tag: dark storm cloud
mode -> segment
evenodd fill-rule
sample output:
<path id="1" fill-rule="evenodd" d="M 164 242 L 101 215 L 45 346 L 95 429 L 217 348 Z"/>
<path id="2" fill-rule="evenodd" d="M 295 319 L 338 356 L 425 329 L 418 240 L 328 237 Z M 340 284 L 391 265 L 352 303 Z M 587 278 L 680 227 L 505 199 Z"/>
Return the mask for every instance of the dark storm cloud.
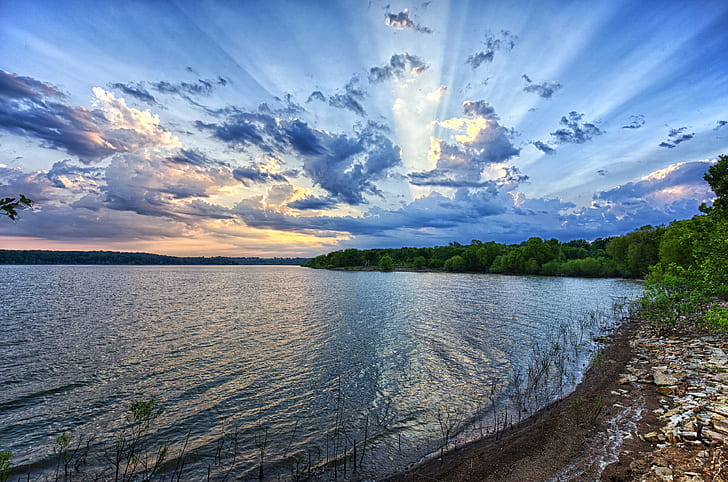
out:
<path id="1" fill-rule="evenodd" d="M 362 117 L 366 115 L 366 112 L 361 103 L 366 96 L 366 92 L 359 87 L 359 79 L 355 75 L 346 85 L 343 92 L 339 92 L 329 97 L 329 105 L 336 108 L 347 109 Z"/>
<path id="2" fill-rule="evenodd" d="M 157 125 L 153 126 L 145 125 L 143 131 L 135 130 L 137 119 L 129 115 L 132 111 L 121 101 L 110 97 L 100 98 L 108 109 L 112 110 L 123 118 L 123 125 L 118 125 L 111 122 L 103 110 L 71 106 L 55 100 L 64 96 L 56 88 L 36 80 L 0 71 L 0 129 L 19 135 L 39 139 L 44 147 L 65 151 L 77 157 L 84 163 L 91 163 L 105 158 L 115 153 L 129 151 L 169 141 L 166 131 Z M 106 94 L 99 88 L 99 95 Z"/>
<path id="3" fill-rule="evenodd" d="M 687 126 L 682 126 L 684 127 L 670 129 L 668 133 L 668 140 L 660 143 L 658 147 L 663 147 L 671 149 L 684 142 L 692 139 L 695 135 L 695 133 L 688 133 L 690 134 L 683 133 L 687 130 Z"/>
<path id="4" fill-rule="evenodd" d="M 305 150 L 296 147 L 303 160 L 303 173 L 313 180 L 315 184 L 327 191 L 331 197 L 349 205 L 357 205 L 366 203 L 365 194 L 382 195 L 374 182 L 385 177 L 390 169 L 401 164 L 401 153 L 399 147 L 392 144 L 391 140 L 379 132 L 368 127 L 354 136 L 326 134 L 311 130 L 307 133 L 308 126 L 302 123 L 298 126 L 296 139 L 305 138 L 317 140 L 316 144 L 312 144 L 310 140 L 305 143 Z M 315 145 L 318 149 L 311 149 Z"/>
<path id="5" fill-rule="evenodd" d="M 199 129 L 209 131 L 217 138 L 240 150 L 254 146 L 266 152 L 294 155 L 302 161 L 301 173 L 312 180 L 314 184 L 327 191 L 331 198 L 350 205 L 365 204 L 365 194 L 382 195 L 374 181 L 384 178 L 390 169 L 401 164 L 401 149 L 372 124 L 357 131 L 353 136 L 329 133 L 312 128 L 301 120 L 279 121 L 263 114 L 238 113 L 228 118 L 223 124 L 196 123 Z"/>
<path id="6" fill-rule="evenodd" d="M 297 232 L 345 232 L 353 235 L 388 236 L 401 230 L 431 228 L 440 229 L 453 228 L 466 224 L 476 223 L 493 216 L 504 213 L 512 203 L 510 196 L 500 194 L 495 187 L 484 189 L 458 189 L 452 198 L 433 192 L 426 196 L 414 200 L 400 209 L 394 210 L 371 209 L 361 217 L 342 216 L 344 217 L 326 216 L 307 217 L 293 216 L 267 210 L 260 200 L 256 199 L 245 200 L 234 207 L 232 211 L 239 215 L 248 226 Z"/>
<path id="7" fill-rule="evenodd" d="M 335 208 L 337 204 L 336 200 L 328 198 L 308 197 L 287 203 L 288 207 L 299 210 L 322 210 Z"/>
<path id="8" fill-rule="evenodd" d="M 630 116 L 630 123 L 622 126 L 623 129 L 636 129 L 640 128 L 645 125 L 645 120 L 644 115 L 634 115 Z"/>
<path id="9" fill-rule="evenodd" d="M 51 97 L 62 98 L 66 95 L 56 87 L 29 77 L 19 75 L 0 70 L 0 97 L 8 98 L 40 100 L 44 97 Z"/>
<path id="10" fill-rule="evenodd" d="M 528 75 L 525 74 L 521 77 L 525 80 L 527 84 L 523 89 L 524 92 L 531 93 L 535 93 L 543 98 L 551 98 L 555 92 L 563 86 L 557 82 L 550 82 L 546 81 L 539 83 L 533 83 L 533 82 Z"/>
<path id="11" fill-rule="evenodd" d="M 574 143 L 579 144 L 584 143 L 590 140 L 595 136 L 603 134 L 603 131 L 598 128 L 595 124 L 588 122 L 582 122 L 583 115 L 572 110 L 568 115 L 562 117 L 560 123 L 562 127 L 551 133 L 557 142 L 562 143 Z"/>
<path id="12" fill-rule="evenodd" d="M 503 50 L 508 51 L 512 50 L 518 37 L 508 31 L 502 30 L 499 37 L 491 33 L 487 33 L 483 42 L 484 49 L 469 56 L 465 62 L 475 70 L 486 62 L 490 63 L 494 60 L 496 52 Z"/>
<path id="13" fill-rule="evenodd" d="M 408 75 L 419 75 L 423 73 L 428 69 L 428 65 L 421 59 L 417 56 L 406 53 L 392 55 L 388 63 L 380 67 L 371 67 L 368 78 L 371 83 L 378 83 L 393 80 L 400 79 Z"/>
<path id="14" fill-rule="evenodd" d="M 251 183 L 258 183 L 279 182 L 286 182 L 287 180 L 282 174 L 272 173 L 260 170 L 257 166 L 238 167 L 232 171 L 233 177 L 247 186 Z"/>
<path id="15" fill-rule="evenodd" d="M 225 163 L 211 159 L 199 150 L 193 149 L 180 149 L 176 154 L 165 158 L 169 162 L 185 165 L 189 165 L 202 167 L 220 165 L 225 165 Z"/>
<path id="16" fill-rule="evenodd" d="M 138 100 L 151 104 L 157 104 L 156 98 L 145 89 L 141 83 L 129 83 L 125 84 L 121 83 L 111 83 L 108 87 L 118 90 L 127 95 L 135 98 Z"/>
<path id="17" fill-rule="evenodd" d="M 395 14 L 391 12 L 385 15 L 385 24 L 395 29 L 403 30 L 406 29 L 413 29 L 422 33 L 433 33 L 430 28 L 415 23 L 410 17 L 407 9 Z"/>
<path id="18" fill-rule="evenodd" d="M 253 146 L 257 147 L 267 152 L 273 151 L 279 143 L 280 132 L 275 118 L 267 114 L 238 112 L 228 117 L 222 124 L 195 121 L 195 126 L 200 130 L 207 130 L 212 132 L 214 137 L 225 142 L 238 149 L 243 149 Z"/>
<path id="19" fill-rule="evenodd" d="M 532 141 L 532 145 L 534 145 L 537 149 L 546 154 L 553 154 L 556 150 L 544 142 L 536 140 L 538 141 Z"/>

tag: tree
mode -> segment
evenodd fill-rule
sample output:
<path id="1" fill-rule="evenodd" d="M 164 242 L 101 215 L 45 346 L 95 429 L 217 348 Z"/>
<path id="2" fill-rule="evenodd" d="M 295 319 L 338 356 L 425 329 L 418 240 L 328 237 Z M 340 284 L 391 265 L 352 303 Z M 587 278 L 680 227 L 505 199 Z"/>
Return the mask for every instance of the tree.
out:
<path id="1" fill-rule="evenodd" d="M 419 269 L 423 268 L 427 265 L 427 261 L 425 257 L 423 256 L 418 256 L 414 258 L 413 262 L 413 266 L 415 269 Z"/>
<path id="2" fill-rule="evenodd" d="M 710 167 L 704 177 L 717 197 L 713 202 L 713 206 L 709 208 L 704 204 L 700 207 L 702 211 L 708 213 L 712 213 L 722 218 L 728 217 L 728 155 L 720 155 L 717 164 Z"/>
<path id="3" fill-rule="evenodd" d="M 4 215 L 8 217 L 14 222 L 17 218 L 19 209 L 24 209 L 32 206 L 33 201 L 22 194 L 20 194 L 18 199 L 12 197 L 8 197 L 0 199 L 0 215 Z"/>
<path id="4" fill-rule="evenodd" d="M 466 266 L 466 261 L 462 256 L 458 255 L 454 255 L 445 262 L 444 266 L 447 271 L 464 271 Z"/>
<path id="5" fill-rule="evenodd" d="M 378 264 L 380 269 L 384 271 L 391 271 L 393 268 L 393 262 L 392 258 L 388 255 L 384 255 L 379 259 L 379 263 Z"/>

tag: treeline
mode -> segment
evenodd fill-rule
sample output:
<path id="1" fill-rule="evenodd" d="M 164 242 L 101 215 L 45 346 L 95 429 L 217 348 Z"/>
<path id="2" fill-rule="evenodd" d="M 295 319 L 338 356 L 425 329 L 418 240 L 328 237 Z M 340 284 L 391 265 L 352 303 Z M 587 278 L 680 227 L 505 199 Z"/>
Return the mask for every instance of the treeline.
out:
<path id="1" fill-rule="evenodd" d="M 37 250 L 0 250 L 0 264 L 57 265 L 61 264 L 74 265 L 300 265 L 307 262 L 310 258 L 277 258 L 241 257 L 180 257 L 143 253 L 138 253 L 103 251 L 59 251 Z"/>
<path id="2" fill-rule="evenodd" d="M 514 274 L 528 274 L 558 276 L 643 278 L 648 272 L 650 267 L 658 262 L 660 241 L 667 228 L 648 225 L 623 236 L 597 239 L 591 242 L 583 239 L 564 242 L 554 239 L 544 240 L 535 236 L 522 243 L 508 245 L 499 243 L 474 240 L 468 246 L 454 242 L 446 246 L 418 248 L 378 249 L 362 250 L 348 249 L 317 256 L 304 265 L 312 268 L 390 269 L 399 268 L 444 270 L 448 271 Z"/>

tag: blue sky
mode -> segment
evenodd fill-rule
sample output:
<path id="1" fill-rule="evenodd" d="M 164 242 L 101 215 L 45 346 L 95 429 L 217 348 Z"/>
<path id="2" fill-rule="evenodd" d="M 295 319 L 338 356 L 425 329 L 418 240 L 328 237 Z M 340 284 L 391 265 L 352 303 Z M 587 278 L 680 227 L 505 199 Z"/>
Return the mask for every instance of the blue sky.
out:
<path id="1" fill-rule="evenodd" d="M 431 1 L 427 2 L 308 2 L 280 1 L 210 2 L 0 1 L 0 196 L 26 195 L 37 203 L 16 222 L 0 224 L 0 248 L 107 249 L 186 255 L 313 256 L 333 249 L 438 245 L 475 239 L 514 243 L 535 236 L 565 240 L 619 235 L 648 223 L 655 225 L 690 217 L 712 194 L 701 177 L 718 155 L 728 152 L 728 5 L 722 1 L 594 2 Z"/>

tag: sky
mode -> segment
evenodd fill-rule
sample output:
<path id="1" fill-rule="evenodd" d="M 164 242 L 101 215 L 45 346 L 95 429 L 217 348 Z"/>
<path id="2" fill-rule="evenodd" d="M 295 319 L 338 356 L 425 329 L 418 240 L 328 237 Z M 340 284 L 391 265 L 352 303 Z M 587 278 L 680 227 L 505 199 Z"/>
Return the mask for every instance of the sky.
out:
<path id="1" fill-rule="evenodd" d="M 443 245 L 474 240 L 518 243 L 533 236 L 564 241 L 620 235 L 647 224 L 659 225 L 698 214 L 698 206 L 714 197 L 702 175 L 720 154 L 728 154 L 728 3 L 721 1 L 392 1 L 72 1 L 0 0 L 0 197 L 26 195 L 36 203 L 15 222 L 0 222 L 0 249 L 78 249 L 140 251 L 173 255 L 274 256 L 313 256 L 337 249 Z"/>

